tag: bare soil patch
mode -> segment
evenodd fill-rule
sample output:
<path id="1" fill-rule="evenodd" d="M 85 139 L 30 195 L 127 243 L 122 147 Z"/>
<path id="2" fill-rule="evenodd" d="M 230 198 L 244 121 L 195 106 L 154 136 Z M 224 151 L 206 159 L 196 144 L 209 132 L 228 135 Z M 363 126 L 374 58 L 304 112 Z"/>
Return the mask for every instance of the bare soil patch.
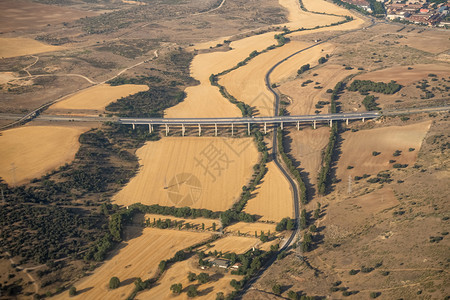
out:
<path id="1" fill-rule="evenodd" d="M 162 260 L 171 258 L 177 251 L 207 239 L 211 235 L 208 233 L 198 233 L 165 229 L 144 228 L 140 236 L 128 240 L 122 243 L 120 249 L 108 260 L 90 276 L 83 279 L 74 285 L 77 289 L 78 293 L 75 298 L 82 299 L 102 299 L 107 298 L 124 299 L 131 293 L 134 288 L 134 279 L 140 277 L 144 280 L 154 276 L 158 268 L 158 264 Z M 121 286 L 114 290 L 109 290 L 109 279 L 114 276 L 118 277 L 121 282 Z M 66 299 L 69 292 L 65 292 L 55 297 L 55 299 Z"/>
<path id="2" fill-rule="evenodd" d="M 171 216 L 160 215 L 156 214 L 145 214 L 145 215 L 144 219 L 147 220 L 147 218 L 152 225 L 154 221 L 170 219 L 172 221 L 176 221 L 178 222 L 183 221 L 183 224 L 190 224 L 191 228 L 195 229 L 200 230 L 203 223 L 205 226 L 205 230 L 207 230 L 211 231 L 213 227 L 213 223 L 214 223 L 218 226 L 220 222 L 219 220 L 200 218 L 191 219 L 179 218 Z"/>
<path id="3" fill-rule="evenodd" d="M 78 136 L 89 128 L 85 127 L 40 126 L 39 126 L 27 126 L 8 130 L 2 132 L 0 138 L 0 175 L 8 184 L 15 185 L 21 184 L 33 178 L 40 177 L 49 171 L 72 161 L 79 147 Z"/>
<path id="4" fill-rule="evenodd" d="M 342 154 L 337 165 L 337 177 L 346 181 L 348 176 L 361 176 L 364 174 L 374 174 L 384 170 L 392 169 L 394 162 L 390 163 L 389 160 L 395 160 L 395 163 L 413 165 L 417 158 L 417 154 L 422 144 L 424 138 L 431 124 L 430 120 L 425 122 L 403 126 L 394 126 L 364 130 L 353 132 L 348 131 L 342 134 L 343 141 L 341 148 Z M 396 150 L 402 151 L 398 157 L 393 155 Z M 409 147 L 415 149 L 414 151 L 409 151 Z M 348 166 L 354 167 L 348 170 Z M 379 153 L 374 155 L 373 151 Z"/>
<path id="5" fill-rule="evenodd" d="M 428 77 L 428 74 L 434 74 L 440 77 L 447 77 L 450 72 L 450 66 L 445 64 L 418 64 L 420 65 L 406 66 L 398 66 L 381 70 L 371 72 L 362 74 L 355 77 L 355 79 L 364 80 L 370 80 L 378 82 L 385 82 L 387 83 L 393 80 L 402 85 L 408 85 L 419 80 L 423 79 Z"/>
<path id="6" fill-rule="evenodd" d="M 258 236 L 259 236 L 262 230 L 265 234 L 272 233 L 276 233 L 276 224 L 270 223 L 263 223 L 259 222 L 251 223 L 239 222 L 225 228 L 225 232 L 229 232 L 236 233 L 240 232 L 242 234 L 249 235 L 254 237 L 255 232 L 257 232 Z"/>
<path id="7" fill-rule="evenodd" d="M 92 11 L 86 11 L 53 5 L 49 5 L 32 2 L 30 1 L 19 0 L 15 1 L 0 1 L 0 27 L 3 32 L 30 30 L 34 30 L 39 27 L 58 24 L 65 22 L 69 22 L 83 17 L 96 15 L 99 14 Z"/>
<path id="8" fill-rule="evenodd" d="M 114 202 L 121 205 L 128 205 L 138 202 L 145 204 L 158 204 L 166 206 L 189 206 L 195 208 L 205 208 L 217 211 L 223 211 L 229 208 L 242 192 L 241 187 L 247 183 L 253 173 L 252 167 L 258 160 L 258 153 L 251 138 L 224 138 L 192 137 L 176 138 L 168 137 L 156 142 L 149 142 L 137 151 L 141 166 L 139 173 L 114 198 Z"/>
<path id="9" fill-rule="evenodd" d="M 262 216 L 260 220 L 277 222 L 286 217 L 292 217 L 293 215 L 292 192 L 289 183 L 281 172 L 272 161 L 267 164 L 268 171 L 263 179 L 261 184 L 257 187 L 255 196 L 246 203 L 245 212 Z"/>
<path id="10" fill-rule="evenodd" d="M 337 65 L 327 64 L 322 67 L 318 66 L 295 80 L 288 81 L 280 85 L 279 89 L 281 93 L 288 96 L 291 103 L 287 108 L 291 115 L 313 115 L 317 109 L 323 113 L 329 113 L 329 105 L 324 105 L 323 109 L 315 106 L 320 101 L 330 102 L 330 94 L 325 92 L 329 89 L 333 89 L 337 83 L 349 75 L 356 72 L 353 70 L 345 70 L 345 67 Z M 309 80 L 313 81 L 303 86 L 302 83 Z M 315 64 L 318 61 L 314 61 Z M 299 69 L 301 65 L 297 67 Z"/>

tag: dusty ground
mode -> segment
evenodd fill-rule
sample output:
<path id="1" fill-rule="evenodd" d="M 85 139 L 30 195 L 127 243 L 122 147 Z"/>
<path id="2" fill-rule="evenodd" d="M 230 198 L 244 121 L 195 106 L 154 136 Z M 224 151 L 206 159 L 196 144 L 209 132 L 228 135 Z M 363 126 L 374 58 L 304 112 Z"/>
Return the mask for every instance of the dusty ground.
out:
<path id="1" fill-rule="evenodd" d="M 395 163 L 412 165 L 416 162 L 417 154 L 431 124 L 430 120 L 425 122 L 402 126 L 393 126 L 360 131 L 354 132 L 348 131 L 342 134 L 341 156 L 337 165 L 337 178 L 347 181 L 349 175 L 353 177 L 365 174 L 375 174 L 383 170 L 392 169 L 393 163 L 388 162 L 395 159 Z M 401 155 L 397 156 L 392 155 L 397 150 L 401 150 Z M 375 157 L 372 152 L 380 152 Z M 409 151 L 409 148 L 414 148 L 414 151 Z M 351 170 L 348 166 L 354 166 Z"/>
<path id="2" fill-rule="evenodd" d="M 84 127 L 79 127 L 43 126 L 27 126 L 8 130 L 2 132 L 0 138 L 0 175 L 8 184 L 15 185 L 22 184 L 34 178 L 40 177 L 47 172 L 72 161 L 79 147 L 78 136 L 90 128 Z"/>
<path id="3" fill-rule="evenodd" d="M 85 277 L 75 284 L 78 293 L 76 298 L 83 299 L 104 299 L 105 297 L 119 299 L 124 299 L 131 293 L 134 288 L 134 279 L 140 277 L 144 280 L 150 278 L 155 275 L 160 261 L 166 259 L 170 258 L 179 250 L 207 239 L 211 235 L 208 233 L 198 233 L 172 230 L 168 229 L 163 230 L 151 228 L 135 228 L 131 233 L 131 237 L 121 244 L 120 249 L 113 253 L 109 259 L 89 277 Z M 114 290 L 109 290 L 108 286 L 110 278 L 117 275 L 121 282 L 121 286 Z M 66 299 L 68 295 L 67 291 L 53 298 L 57 299 Z M 142 235 L 138 232 L 142 230 Z"/>
<path id="4" fill-rule="evenodd" d="M 58 111 L 69 111 L 76 114 L 78 110 L 93 110 L 101 113 L 109 103 L 126 96 L 139 92 L 148 90 L 148 86 L 144 85 L 135 85 L 129 84 L 117 86 L 111 86 L 107 84 L 102 84 L 84 90 L 53 105 L 49 109 L 49 113 L 54 113 Z"/>
<path id="5" fill-rule="evenodd" d="M 264 177 L 261 184 L 257 187 L 255 196 L 246 203 L 245 212 L 261 216 L 261 220 L 267 221 L 266 220 L 278 222 L 285 217 L 293 217 L 292 196 L 292 192 L 290 189 L 289 183 L 281 172 L 272 161 L 267 164 L 268 171 Z"/>
<path id="6" fill-rule="evenodd" d="M 35 30 L 40 27 L 59 24 L 88 16 L 93 16 L 99 14 L 92 11 L 84 11 L 76 9 L 36 3 L 29 1 L 19 0 L 14 2 L 8 1 L 0 1 L 0 27 L 3 33 L 27 30 Z"/>
<path id="7" fill-rule="evenodd" d="M 145 292 L 138 294 L 137 299 L 192 299 L 187 297 L 187 287 L 191 285 L 199 286 L 198 287 L 199 296 L 195 299 L 215 299 L 216 293 L 222 292 L 226 295 L 235 289 L 229 284 L 232 279 L 240 280 L 243 276 L 231 275 L 215 268 L 204 270 L 198 268 L 196 259 L 190 259 L 185 261 L 179 262 L 172 266 L 163 276 L 156 286 Z M 187 277 L 189 272 L 192 272 L 198 274 L 202 272 L 208 273 L 210 275 L 211 281 L 205 284 L 200 285 L 197 281 L 189 282 Z M 170 291 L 170 286 L 175 283 L 181 283 L 183 287 L 182 295 L 176 296 Z"/>
<path id="8" fill-rule="evenodd" d="M 337 83 L 349 75 L 356 72 L 353 70 L 345 70 L 344 67 L 327 63 L 323 66 L 319 65 L 315 68 L 294 80 L 288 81 L 280 85 L 279 90 L 281 93 L 288 96 L 291 103 L 287 108 L 287 109 L 291 115 L 313 115 L 317 109 L 323 113 L 329 113 L 329 105 L 324 105 L 322 109 L 315 106 L 318 101 L 325 101 L 330 102 L 330 94 L 325 92 L 329 89 L 333 89 Z M 312 82 L 302 87 L 302 83 L 310 79 Z M 313 67 L 317 65 L 317 61 L 314 61 Z M 318 74 L 315 76 L 312 74 Z M 320 89 L 316 87 L 321 87 Z"/>
<path id="9" fill-rule="evenodd" d="M 46 52 L 59 51 L 63 50 L 65 48 L 61 46 L 54 46 L 48 45 L 32 39 L 26 38 L 21 38 L 0 38 L 0 57 L 5 58 L 28 55 Z"/>
<path id="10" fill-rule="evenodd" d="M 212 247 L 205 246 L 199 249 L 207 253 L 211 251 L 212 252 L 216 251 L 224 253 L 234 252 L 240 254 L 245 252 L 255 246 L 261 243 L 259 239 L 255 238 L 234 236 L 228 236 L 223 238 L 222 238 L 213 242 L 213 243 L 208 244 Z"/>
<path id="11" fill-rule="evenodd" d="M 294 160 L 299 163 L 298 167 L 300 170 L 311 194 L 313 193 L 312 189 L 314 189 L 317 182 L 317 177 L 320 170 L 322 159 L 322 152 L 328 143 L 330 131 L 327 126 L 315 129 L 309 128 L 298 131 L 295 129 L 290 130 L 288 135 L 286 137 L 286 150 L 289 149 L 289 153 Z"/>
<path id="12" fill-rule="evenodd" d="M 231 207 L 232 203 L 237 200 L 241 192 L 241 187 L 247 183 L 253 173 L 252 166 L 258 162 L 258 153 L 251 138 L 232 139 L 234 138 L 194 137 L 175 138 L 169 137 L 156 142 L 149 142 L 136 153 L 140 160 L 141 167 L 139 173 L 114 198 L 114 203 L 121 205 L 128 205 L 138 202 L 145 204 L 156 204 L 181 207 L 186 206 L 197 208 L 205 208 L 217 211 L 223 211 Z"/>
<path id="13" fill-rule="evenodd" d="M 393 80 L 402 85 L 408 85 L 425 78 L 428 78 L 428 74 L 434 74 L 440 77 L 448 77 L 450 70 L 450 66 L 446 64 L 425 64 L 421 65 L 407 66 L 400 66 L 394 67 L 372 72 L 362 74 L 355 77 L 355 79 L 364 80 L 370 80 L 378 82 L 385 82 L 387 83 Z M 407 68 L 411 68 L 410 70 Z"/>

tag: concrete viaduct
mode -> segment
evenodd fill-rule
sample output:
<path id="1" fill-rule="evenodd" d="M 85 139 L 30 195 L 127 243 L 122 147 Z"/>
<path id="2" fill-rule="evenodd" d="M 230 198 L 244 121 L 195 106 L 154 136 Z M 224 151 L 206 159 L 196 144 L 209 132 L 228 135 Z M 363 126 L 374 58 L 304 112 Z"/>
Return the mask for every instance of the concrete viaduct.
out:
<path id="1" fill-rule="evenodd" d="M 227 125 L 231 126 L 231 133 L 234 134 L 234 125 L 246 125 L 249 135 L 252 124 L 259 124 L 264 126 L 264 132 L 267 133 L 267 127 L 271 125 L 279 125 L 283 129 L 284 125 L 290 125 L 295 124 L 299 130 L 300 124 L 312 124 L 315 130 L 317 123 L 326 123 L 332 126 L 333 122 L 344 121 L 347 123 L 352 120 L 362 120 L 363 122 L 367 119 L 374 119 L 380 116 L 379 112 L 366 112 L 362 113 L 354 113 L 332 114 L 313 115 L 291 116 L 257 117 L 247 118 L 120 118 L 119 123 L 126 125 L 132 125 L 134 130 L 136 125 L 147 125 L 150 133 L 154 131 L 154 125 L 163 125 L 167 136 L 170 130 L 170 126 L 174 126 L 181 127 L 182 136 L 184 136 L 187 126 L 194 127 L 198 127 L 199 137 L 202 132 L 202 126 L 214 126 L 215 130 L 215 137 L 218 133 L 218 125 Z"/>

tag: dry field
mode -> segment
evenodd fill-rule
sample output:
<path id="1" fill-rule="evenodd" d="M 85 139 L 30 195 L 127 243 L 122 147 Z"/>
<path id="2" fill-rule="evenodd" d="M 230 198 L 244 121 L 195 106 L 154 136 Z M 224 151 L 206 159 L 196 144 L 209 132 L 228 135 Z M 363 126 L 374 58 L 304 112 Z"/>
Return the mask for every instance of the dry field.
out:
<path id="1" fill-rule="evenodd" d="M 391 169 L 393 164 L 388 160 L 395 160 L 395 163 L 406 164 L 412 166 L 415 162 L 423 140 L 431 124 L 431 120 L 425 122 L 402 126 L 394 126 L 364 130 L 353 132 L 348 131 L 342 134 L 343 142 L 341 148 L 342 153 L 337 166 L 337 177 L 343 180 L 347 180 L 348 176 L 361 176 L 364 174 L 374 174 L 383 170 Z M 403 152 L 398 156 L 392 156 L 397 149 Z M 377 156 L 373 156 L 372 151 L 381 152 Z M 348 166 L 353 166 L 353 169 L 347 169 Z M 409 151 L 409 148 L 414 148 L 414 151 Z"/>
<path id="2" fill-rule="evenodd" d="M 113 199 L 115 204 L 124 205 L 140 202 L 144 204 L 156 204 L 181 207 L 188 206 L 195 208 L 205 208 L 217 211 L 223 211 L 231 207 L 232 203 L 237 200 L 241 192 L 241 187 L 247 183 L 253 173 L 252 166 L 258 162 L 258 152 L 251 138 L 239 138 L 190 137 L 176 138 L 168 137 L 156 142 L 148 142 L 142 148 L 138 149 L 136 153 L 139 158 L 141 167 L 139 172 Z"/>
<path id="3" fill-rule="evenodd" d="M 208 233 L 198 233 L 165 229 L 144 228 L 141 235 L 122 243 L 122 247 L 108 260 L 90 276 L 80 280 L 75 286 L 79 294 L 73 299 L 124 299 L 131 293 L 134 288 L 133 282 L 135 278 L 140 277 L 144 280 L 154 276 L 157 270 L 160 261 L 171 258 L 176 252 L 180 250 L 207 239 L 211 235 Z M 110 278 L 114 276 L 118 277 L 121 282 L 121 286 L 114 290 L 109 290 L 108 286 Z M 66 299 L 68 291 L 55 297 L 57 299 Z"/>
<path id="4" fill-rule="evenodd" d="M 273 96 L 268 90 L 265 85 L 264 78 L 267 71 L 277 62 L 289 55 L 310 45 L 308 43 L 293 41 L 280 48 L 275 49 L 256 57 L 246 65 L 225 75 L 220 79 L 220 83 L 225 86 L 230 93 L 238 99 L 256 108 L 260 116 L 269 116 L 273 115 Z M 299 55 L 295 56 L 275 70 L 272 76 L 274 83 L 290 77 L 292 77 L 303 64 L 316 62 L 320 56 L 324 56 L 326 53 L 330 53 L 332 49 L 332 45 L 321 45 L 321 47 L 310 49 Z"/>
<path id="5" fill-rule="evenodd" d="M 144 85 L 136 85 L 128 84 L 117 86 L 111 86 L 107 84 L 100 84 L 84 90 L 69 97 L 51 106 L 49 110 L 56 110 L 60 111 L 65 110 L 69 110 L 73 113 L 77 110 L 90 110 L 103 111 L 108 104 L 123 97 L 139 92 L 148 90 L 148 86 Z"/>
<path id="6" fill-rule="evenodd" d="M 61 46 L 55 46 L 47 45 L 38 41 L 32 39 L 26 38 L 16 37 L 18 38 L 0 38 L 0 58 L 6 58 L 20 56 L 35 54 L 39 53 L 57 51 L 64 50 L 65 48 Z"/>
<path id="7" fill-rule="evenodd" d="M 83 17 L 96 15 L 99 14 L 92 11 L 84 11 L 52 5 L 48 5 L 36 3 L 30 1 L 18 0 L 14 1 L 0 1 L 0 27 L 2 32 L 6 32 L 28 30 L 34 30 L 38 27 L 43 27 L 49 24 L 53 25 L 78 19 Z"/>
<path id="8" fill-rule="evenodd" d="M 428 74 L 435 74 L 440 77 L 445 77 L 449 76 L 450 72 L 450 66 L 442 64 L 423 64 L 411 66 L 412 70 L 408 70 L 408 66 L 398 66 L 372 72 L 362 74 L 355 77 L 355 79 L 364 80 L 380 81 L 385 82 L 389 82 L 393 80 L 402 85 L 408 85 L 425 78 L 428 78 Z"/>
<path id="9" fill-rule="evenodd" d="M 268 171 L 264 177 L 261 184 L 257 187 L 255 197 L 249 200 L 244 210 L 248 213 L 260 215 L 262 220 L 266 221 L 266 220 L 278 222 L 285 217 L 292 217 L 293 213 L 292 194 L 289 183 L 281 172 L 272 161 L 267 164 Z"/>
<path id="10" fill-rule="evenodd" d="M 0 175 L 8 184 L 17 185 L 22 184 L 31 179 L 39 177 L 43 175 L 47 172 L 72 161 L 79 147 L 78 136 L 90 128 L 82 127 L 39 126 L 26 126 L 1 132 L 0 141 Z"/>
<path id="11" fill-rule="evenodd" d="M 138 294 L 137 299 L 192 299 L 187 297 L 186 288 L 191 285 L 198 285 L 198 281 L 189 282 L 187 277 L 189 272 L 192 272 L 198 274 L 202 272 L 208 273 L 210 275 L 211 281 L 198 287 L 199 295 L 194 299 L 215 299 L 216 293 L 222 292 L 226 295 L 232 292 L 235 289 L 229 284 L 232 279 L 240 280 L 243 276 L 231 275 L 228 273 L 215 273 L 211 270 L 202 270 L 196 267 L 196 260 L 193 258 L 188 260 L 177 263 L 168 269 L 156 286 L 145 292 Z M 175 283 L 181 283 L 183 287 L 183 294 L 176 296 L 170 291 L 170 286 Z"/>
<path id="12" fill-rule="evenodd" d="M 294 129 L 289 132 L 287 139 L 291 141 L 288 147 L 290 149 L 289 153 L 296 161 L 300 163 L 299 168 L 309 184 L 314 186 L 317 182 L 317 177 L 320 170 L 322 158 L 321 155 L 322 151 L 326 146 L 329 139 L 330 131 L 328 127 L 320 127 L 315 130 L 313 129 L 305 129 L 298 131 Z"/>
<path id="13" fill-rule="evenodd" d="M 230 44 L 232 50 L 224 52 L 216 52 L 200 54 L 196 55 L 191 64 L 191 76 L 200 81 L 200 85 L 189 87 L 185 90 L 187 94 L 183 102 L 173 107 L 166 110 L 166 117 L 234 117 L 238 117 L 242 115 L 239 109 L 222 96 L 217 87 L 211 86 L 209 79 L 210 75 L 219 73 L 235 65 L 247 57 L 254 50 L 260 51 L 265 48 L 276 42 L 273 37 L 273 33 L 266 33 L 235 41 Z"/>
<path id="14" fill-rule="evenodd" d="M 431 30 L 427 30 L 423 32 L 419 33 L 419 29 L 410 32 L 406 32 L 407 29 L 405 29 L 398 33 L 398 34 L 403 36 L 403 38 L 399 39 L 400 45 L 407 45 L 407 46 L 431 53 L 436 54 L 442 53 L 448 51 L 450 48 L 450 40 L 448 39 L 448 35 L 445 31 Z"/>
<path id="15" fill-rule="evenodd" d="M 255 230 L 259 235 L 262 230 L 265 234 L 272 233 L 276 233 L 276 224 L 258 222 L 252 223 L 239 222 L 225 228 L 224 232 L 239 233 L 254 236 Z"/>
<path id="16" fill-rule="evenodd" d="M 291 115 L 313 115 L 317 109 L 323 113 L 328 113 L 329 109 L 328 110 L 329 105 L 324 106 L 322 109 L 318 109 L 315 106 L 318 101 L 330 101 L 330 94 L 326 93 L 326 89 L 333 89 L 338 82 L 351 74 L 355 73 L 355 70 L 345 70 L 343 66 L 325 64 L 324 66 L 310 71 L 306 76 L 281 84 L 279 88 L 280 92 L 288 96 L 292 99 L 292 103 L 287 108 Z M 300 85 L 308 79 L 314 81 L 304 86 Z M 314 88 L 318 86 L 323 87 L 320 89 Z M 317 74 L 316 76 L 312 76 L 312 74 Z"/>
<path id="17" fill-rule="evenodd" d="M 216 250 L 223 253 L 233 252 L 239 254 L 243 253 L 247 251 L 253 247 L 258 245 L 261 241 L 257 238 L 244 237 L 236 236 L 228 236 L 217 240 L 210 244 L 211 247 L 205 246 L 199 249 L 207 253 L 210 251 L 213 252 Z M 259 231 L 258 234 L 259 236 Z"/>
<path id="18" fill-rule="evenodd" d="M 189 224 L 193 227 L 200 230 L 203 223 L 205 226 L 205 230 L 212 230 L 213 223 L 214 223 L 218 226 L 221 222 L 219 220 L 200 218 L 191 219 L 179 218 L 171 216 L 160 215 L 156 214 L 145 214 L 144 220 L 145 218 L 145 220 L 149 219 L 152 224 L 154 220 L 160 220 L 158 219 L 164 220 L 169 219 L 172 221 L 176 221 L 178 222 L 183 221 L 183 224 Z"/>
<path id="19" fill-rule="evenodd" d="M 311 28 L 316 26 L 320 26 L 330 24 L 342 20 L 342 17 L 323 15 L 319 15 L 307 12 L 301 10 L 299 2 L 295 0 L 279 0 L 279 4 L 288 10 L 288 18 L 289 22 L 287 26 L 292 29 L 297 29 L 302 27 L 307 28 Z"/>

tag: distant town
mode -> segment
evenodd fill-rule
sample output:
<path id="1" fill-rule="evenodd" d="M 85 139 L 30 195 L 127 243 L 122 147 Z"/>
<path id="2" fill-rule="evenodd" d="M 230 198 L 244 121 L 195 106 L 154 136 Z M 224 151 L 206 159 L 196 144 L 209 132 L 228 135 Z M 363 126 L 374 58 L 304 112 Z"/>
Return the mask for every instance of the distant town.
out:
<path id="1" fill-rule="evenodd" d="M 392 0 L 377 0 L 375 1 L 384 4 L 385 16 L 386 19 L 403 23 L 450 28 L 450 18 L 449 13 L 450 1 L 435 0 L 430 1 L 422 0 L 404 0 L 400 1 Z M 373 11 L 373 3 L 369 0 L 342 0 L 345 2 L 359 7 L 370 13 Z"/>

